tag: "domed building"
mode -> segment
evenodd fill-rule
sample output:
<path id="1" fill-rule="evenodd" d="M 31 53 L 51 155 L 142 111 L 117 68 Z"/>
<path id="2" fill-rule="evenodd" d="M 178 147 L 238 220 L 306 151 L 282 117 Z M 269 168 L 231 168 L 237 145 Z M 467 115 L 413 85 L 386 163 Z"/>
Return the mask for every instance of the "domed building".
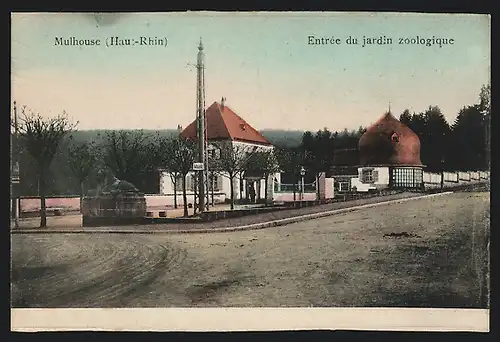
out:
<path id="1" fill-rule="evenodd" d="M 379 190 L 385 188 L 423 188 L 423 166 L 420 159 L 420 139 L 412 130 L 398 120 L 389 111 L 366 130 L 359 140 L 359 151 L 360 165 L 358 168 L 358 179 L 363 188 L 370 190 Z"/>

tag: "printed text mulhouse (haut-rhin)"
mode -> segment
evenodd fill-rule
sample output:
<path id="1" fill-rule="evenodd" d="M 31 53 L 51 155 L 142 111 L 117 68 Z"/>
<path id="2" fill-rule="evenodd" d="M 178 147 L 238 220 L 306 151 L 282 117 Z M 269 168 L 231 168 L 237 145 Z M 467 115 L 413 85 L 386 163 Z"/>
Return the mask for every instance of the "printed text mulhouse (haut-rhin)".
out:
<path id="1" fill-rule="evenodd" d="M 77 38 L 73 36 L 71 37 L 55 37 L 54 42 L 54 46 L 105 46 L 109 47 L 118 46 L 166 46 L 168 42 L 167 38 L 158 36 L 150 37 L 142 36 L 134 38 L 124 38 L 117 36 L 108 37 L 103 40 L 100 38 Z"/>

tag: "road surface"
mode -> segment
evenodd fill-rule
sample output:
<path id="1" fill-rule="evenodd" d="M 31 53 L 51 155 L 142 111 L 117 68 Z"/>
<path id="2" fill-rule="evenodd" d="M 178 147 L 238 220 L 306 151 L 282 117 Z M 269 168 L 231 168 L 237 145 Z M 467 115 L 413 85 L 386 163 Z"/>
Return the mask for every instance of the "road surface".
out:
<path id="1" fill-rule="evenodd" d="M 463 192 L 376 207 L 264 230 L 225 233 L 170 235 L 96 234 L 42 234 L 12 235 L 12 307 L 187 307 L 242 306 L 331 306 L 485 307 L 487 295 L 486 277 L 487 269 L 486 244 L 489 237 L 490 192 Z"/>

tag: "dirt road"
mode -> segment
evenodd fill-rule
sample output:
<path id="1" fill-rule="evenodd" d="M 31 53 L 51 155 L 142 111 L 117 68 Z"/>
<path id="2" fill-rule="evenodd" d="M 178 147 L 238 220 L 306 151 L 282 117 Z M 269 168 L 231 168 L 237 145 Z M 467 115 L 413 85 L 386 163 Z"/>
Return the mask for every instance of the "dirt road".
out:
<path id="1" fill-rule="evenodd" d="M 485 283 L 486 265 L 486 241 L 489 236 L 489 192 L 468 192 L 423 199 L 360 210 L 343 214 L 264 230 L 225 233 L 174 235 L 68 234 L 54 234 L 12 235 L 12 307 L 152 307 L 209 306 L 366 306 L 484 307 L 487 294 Z"/>

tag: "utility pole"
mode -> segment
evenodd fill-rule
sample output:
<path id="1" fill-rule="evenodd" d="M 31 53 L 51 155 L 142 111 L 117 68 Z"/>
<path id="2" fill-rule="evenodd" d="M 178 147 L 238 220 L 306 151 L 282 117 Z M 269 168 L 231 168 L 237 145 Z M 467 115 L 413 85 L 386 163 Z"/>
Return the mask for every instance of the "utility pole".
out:
<path id="1" fill-rule="evenodd" d="M 203 90 L 202 95 L 203 103 L 203 111 L 204 133 L 204 168 L 203 173 L 204 171 L 205 197 L 205 202 L 206 210 L 209 211 L 210 195 L 209 171 L 208 167 L 209 165 L 208 163 L 209 159 L 208 150 L 208 134 L 206 116 L 205 105 L 206 107 L 205 100 L 205 85 L 204 64 L 205 62 L 203 57 L 203 81 L 202 88 Z M 201 44 L 201 37 L 200 42 Z"/>
<path id="2" fill-rule="evenodd" d="M 19 184 L 19 163 L 18 156 L 19 152 L 18 143 L 18 131 L 17 112 L 16 101 L 13 102 L 14 122 L 14 134 L 12 134 L 12 128 L 10 133 L 11 137 L 10 141 L 11 143 L 10 151 L 11 155 L 11 180 L 10 184 L 11 200 L 11 209 L 14 216 L 14 223 L 16 228 L 20 227 L 19 226 L 19 211 L 17 197 L 17 191 L 14 191 L 14 184 Z M 13 151 L 14 144 L 17 146 Z"/>
<path id="3" fill-rule="evenodd" d="M 198 156 L 198 161 L 204 164 L 203 170 L 198 171 L 199 173 L 199 181 L 198 183 L 199 189 L 198 193 L 199 197 L 198 205 L 200 213 L 205 211 L 205 198 L 206 176 L 207 165 L 206 164 L 206 153 L 205 149 L 206 145 L 205 116 L 205 100 L 204 77 L 204 55 L 202 42 L 200 37 L 200 41 L 198 49 L 197 62 L 197 117 L 198 147 L 199 151 Z"/>
<path id="4" fill-rule="evenodd" d="M 13 152 L 13 139 L 12 126 L 11 124 L 10 131 L 10 163 L 11 167 L 10 172 L 10 219 L 11 221 L 14 215 L 14 209 L 13 182 L 14 173 Z M 14 112 L 15 110 L 15 103 L 14 105 Z"/>
<path id="5" fill-rule="evenodd" d="M 485 154 L 486 160 L 486 165 L 485 165 L 487 170 L 490 170 L 491 166 L 491 109 L 485 109 L 483 113 L 483 119 L 485 123 L 485 127 L 486 149 Z"/>

